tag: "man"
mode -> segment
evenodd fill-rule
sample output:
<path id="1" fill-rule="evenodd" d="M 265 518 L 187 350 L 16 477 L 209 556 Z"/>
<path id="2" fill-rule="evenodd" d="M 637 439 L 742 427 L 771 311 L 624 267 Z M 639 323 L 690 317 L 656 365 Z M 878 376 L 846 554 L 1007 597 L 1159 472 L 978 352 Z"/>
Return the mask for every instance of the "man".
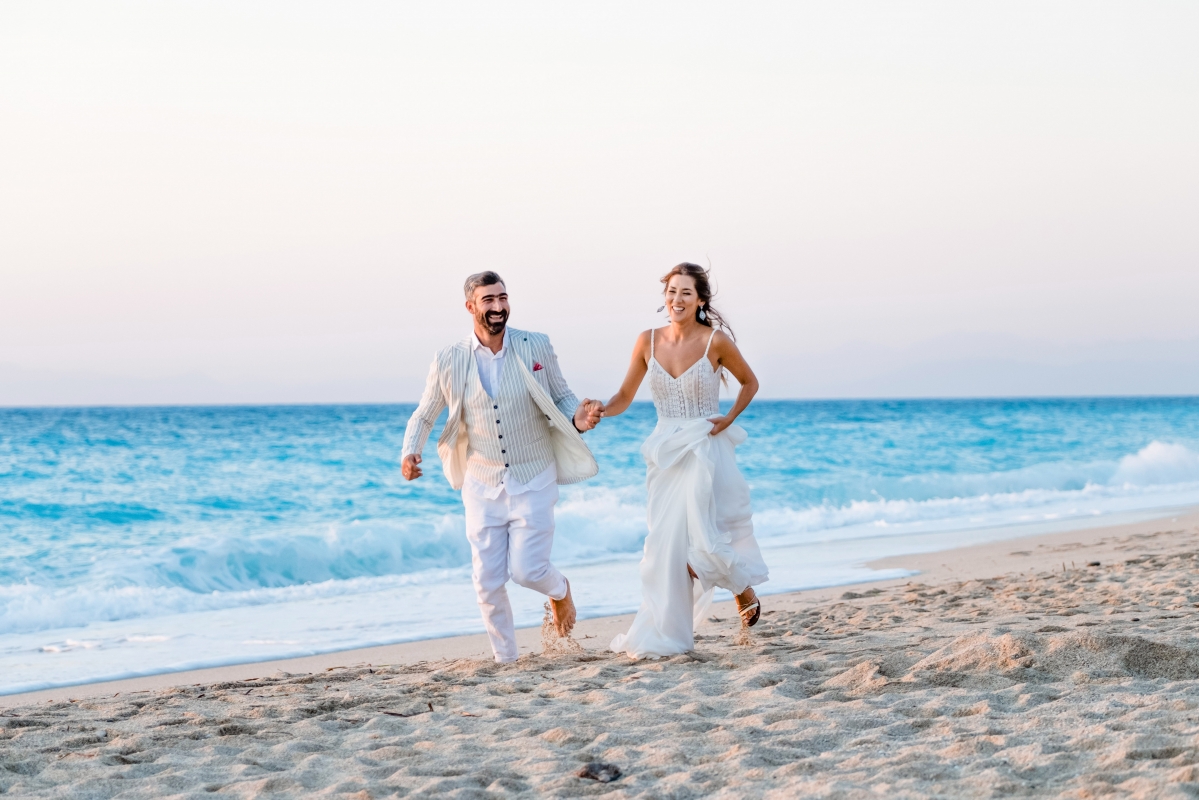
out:
<path id="1" fill-rule="evenodd" d="M 408 481 L 422 476 L 421 453 L 439 413 L 448 406 L 450 412 L 437 446 L 443 469 L 453 489 L 461 489 L 473 559 L 473 581 L 496 661 L 507 664 L 518 658 L 512 611 L 505 586 L 508 579 L 549 596 L 557 634 L 567 637 L 575 623 L 576 613 L 567 580 L 550 562 L 558 484 L 574 483 L 595 475 L 599 468 L 579 433 L 594 428 L 603 414 L 599 401 L 578 401 L 565 382 L 547 335 L 508 328 L 509 302 L 505 285 L 497 273 L 489 271 L 469 276 L 465 283 L 466 308 L 473 318 L 474 336 L 438 352 L 430 369 L 425 392 L 405 431 L 401 472 Z"/>

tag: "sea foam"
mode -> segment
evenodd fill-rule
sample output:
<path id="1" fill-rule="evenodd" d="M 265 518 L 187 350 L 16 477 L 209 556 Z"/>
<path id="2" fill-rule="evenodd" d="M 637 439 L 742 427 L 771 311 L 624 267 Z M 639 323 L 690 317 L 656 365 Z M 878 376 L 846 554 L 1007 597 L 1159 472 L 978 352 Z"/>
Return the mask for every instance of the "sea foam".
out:
<path id="1" fill-rule="evenodd" d="M 1199 482 L 1199 454 L 1182 445 L 1154 441 L 1135 454 L 1123 457 L 1108 483 L 1129 486 L 1145 487 L 1159 485 L 1172 485 Z"/>

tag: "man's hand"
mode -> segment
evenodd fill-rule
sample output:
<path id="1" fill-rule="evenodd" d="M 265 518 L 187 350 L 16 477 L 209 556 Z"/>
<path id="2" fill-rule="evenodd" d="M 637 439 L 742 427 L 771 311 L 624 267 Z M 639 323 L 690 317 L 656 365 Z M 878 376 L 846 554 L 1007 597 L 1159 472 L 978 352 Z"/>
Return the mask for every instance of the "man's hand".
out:
<path id="1" fill-rule="evenodd" d="M 580 431 L 587 431 L 596 427 L 602 418 L 604 410 L 604 404 L 598 400 L 584 399 L 577 408 L 574 417 L 574 425 Z"/>
<path id="2" fill-rule="evenodd" d="M 423 459 L 420 454 L 410 454 L 403 457 L 401 464 L 401 472 L 404 478 L 410 481 L 420 477 L 423 473 L 419 465 Z"/>

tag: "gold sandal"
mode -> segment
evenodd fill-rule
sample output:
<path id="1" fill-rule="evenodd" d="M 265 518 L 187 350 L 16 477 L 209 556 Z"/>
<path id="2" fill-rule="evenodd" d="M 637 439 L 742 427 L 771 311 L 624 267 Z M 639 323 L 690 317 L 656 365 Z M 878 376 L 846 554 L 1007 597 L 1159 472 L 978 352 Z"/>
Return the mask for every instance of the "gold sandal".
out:
<path id="1" fill-rule="evenodd" d="M 744 627 L 753 627 L 759 621 L 761 612 L 761 606 L 760 601 L 755 592 L 754 599 L 743 607 L 738 604 L 738 611 Z"/>

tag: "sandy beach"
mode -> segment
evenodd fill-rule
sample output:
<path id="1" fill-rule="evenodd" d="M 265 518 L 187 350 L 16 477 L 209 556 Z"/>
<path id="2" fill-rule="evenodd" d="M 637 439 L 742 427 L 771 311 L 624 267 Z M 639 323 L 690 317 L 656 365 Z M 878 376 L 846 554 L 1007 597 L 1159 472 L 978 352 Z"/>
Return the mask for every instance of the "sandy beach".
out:
<path id="1" fill-rule="evenodd" d="M 487 659 L 483 637 L 464 637 L 0 697 L 0 790 L 7 796 L 72 797 L 329 796 L 371 798 L 441 794 L 452 796 L 787 797 L 1193 796 L 1199 793 L 1199 591 L 1199 514 L 1190 511 L 1150 522 L 1025 538 L 878 562 L 921 571 L 908 579 L 766 597 L 764 620 L 747 634 L 738 630 L 731 608 L 718 606 L 691 654 L 641 663 L 604 651 L 610 636 L 627 625 L 628 616 L 583 621 L 574 644 L 555 642 L 557 652 L 541 653 L 539 631 L 521 631 L 526 657 L 501 667 Z M 607 783 L 577 774 L 593 761 L 616 766 L 621 776 Z"/>

